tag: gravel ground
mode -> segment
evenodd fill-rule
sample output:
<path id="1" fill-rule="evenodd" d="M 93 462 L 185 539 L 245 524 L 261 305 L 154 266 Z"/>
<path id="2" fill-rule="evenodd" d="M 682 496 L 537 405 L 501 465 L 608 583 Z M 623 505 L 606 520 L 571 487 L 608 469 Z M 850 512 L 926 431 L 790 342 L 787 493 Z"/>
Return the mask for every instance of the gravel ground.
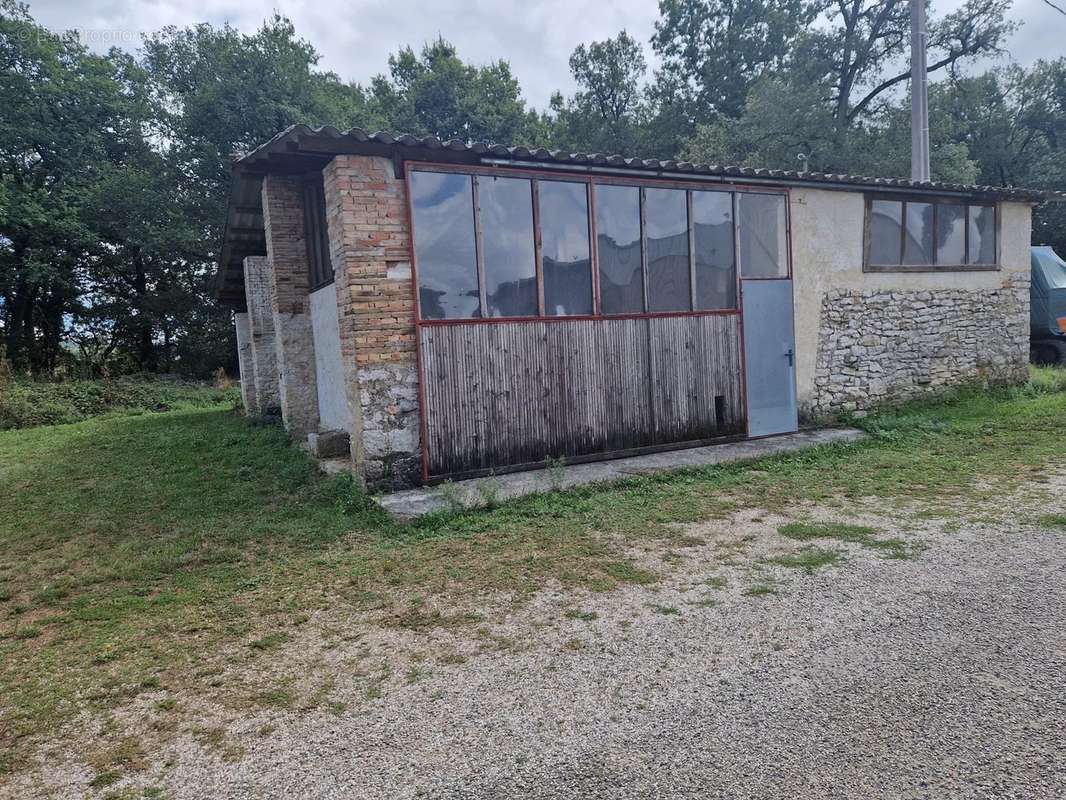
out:
<path id="1" fill-rule="evenodd" d="M 1060 798 L 1066 796 L 1066 640 L 1065 533 L 1019 523 L 964 524 L 959 531 L 910 518 L 906 532 L 929 545 L 912 560 L 885 560 L 868 550 L 849 548 L 847 563 L 812 574 L 760 565 L 782 547 L 774 519 L 750 518 L 685 527 L 709 542 L 692 550 L 665 586 L 578 597 L 548 592 L 500 627 L 529 631 L 528 646 L 516 652 L 494 652 L 434 672 L 411 686 L 398 681 L 382 698 L 341 716 L 324 713 L 278 713 L 245 718 L 230 728 L 246 754 L 232 764 L 188 738 L 175 742 L 170 765 L 116 787 L 163 786 L 173 798 L 634 798 Z M 60 796 L 83 797 L 88 774 L 59 760 L 47 784 Z M 743 530 L 749 550 L 724 569 L 712 556 Z M 598 614 L 595 619 L 569 619 L 559 612 L 567 606 Z M 755 583 L 770 583 L 778 592 L 756 597 L 743 593 Z M 701 581 L 711 574 L 728 577 L 728 585 L 715 590 Z M 881 530 L 899 530 L 900 518 L 880 519 Z M 266 720 L 276 728 L 267 736 L 257 733 Z"/>

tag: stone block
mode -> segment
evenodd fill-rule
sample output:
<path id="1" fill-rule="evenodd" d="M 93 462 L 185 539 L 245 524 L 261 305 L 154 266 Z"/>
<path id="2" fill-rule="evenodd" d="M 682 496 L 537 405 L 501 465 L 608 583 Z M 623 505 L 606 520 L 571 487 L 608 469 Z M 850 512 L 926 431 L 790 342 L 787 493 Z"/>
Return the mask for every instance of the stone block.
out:
<path id="1" fill-rule="evenodd" d="M 313 456 L 320 459 L 344 457 L 350 454 L 350 436 L 347 431 L 339 430 L 311 432 L 307 436 L 308 449 Z"/>

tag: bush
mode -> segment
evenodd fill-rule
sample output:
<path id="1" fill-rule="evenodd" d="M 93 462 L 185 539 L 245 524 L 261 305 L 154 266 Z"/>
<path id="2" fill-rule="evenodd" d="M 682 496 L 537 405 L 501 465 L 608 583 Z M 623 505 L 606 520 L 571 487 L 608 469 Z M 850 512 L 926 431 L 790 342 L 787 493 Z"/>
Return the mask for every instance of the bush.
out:
<path id="1" fill-rule="evenodd" d="M 91 417 L 115 412 L 134 413 L 166 411 L 185 406 L 201 407 L 226 403 L 236 404 L 240 395 L 235 388 L 216 388 L 201 383 L 145 377 L 130 377 L 111 380 L 75 380 L 62 382 L 15 379 L 0 380 L 0 430 L 77 422 Z"/>

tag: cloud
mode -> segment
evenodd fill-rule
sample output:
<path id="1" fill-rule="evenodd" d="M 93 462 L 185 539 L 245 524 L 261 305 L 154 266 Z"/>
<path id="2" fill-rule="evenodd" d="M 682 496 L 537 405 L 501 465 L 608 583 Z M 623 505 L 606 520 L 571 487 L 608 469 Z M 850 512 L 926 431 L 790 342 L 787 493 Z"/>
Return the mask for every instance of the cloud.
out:
<path id="1" fill-rule="evenodd" d="M 310 41 L 322 55 L 321 67 L 335 72 L 344 80 L 364 83 L 387 68 L 387 56 L 407 44 L 416 48 L 440 35 L 457 45 L 461 58 L 478 65 L 501 58 L 509 61 L 527 99 L 535 108 L 545 108 L 553 90 L 573 90 L 568 64 L 569 55 L 579 43 L 608 38 L 624 28 L 644 45 L 652 65 L 649 43 L 658 14 L 657 4 L 648 0 L 443 0 L 353 0 L 344 4 L 298 2 L 281 5 L 275 0 L 83 0 L 75 5 L 68 0 L 39 0 L 30 7 L 37 20 L 51 29 L 79 29 L 88 45 L 102 50 L 113 44 L 135 50 L 140 35 L 170 25 L 186 26 L 205 21 L 217 24 L 228 22 L 241 30 L 253 31 L 277 8 L 292 19 L 300 35 Z M 1025 23 L 1008 44 L 1013 59 L 1024 64 L 1061 55 L 1066 19 L 1039 0 L 1017 0 L 1012 15 Z M 962 6 L 961 0 L 941 0 L 933 5 L 936 16 Z"/>

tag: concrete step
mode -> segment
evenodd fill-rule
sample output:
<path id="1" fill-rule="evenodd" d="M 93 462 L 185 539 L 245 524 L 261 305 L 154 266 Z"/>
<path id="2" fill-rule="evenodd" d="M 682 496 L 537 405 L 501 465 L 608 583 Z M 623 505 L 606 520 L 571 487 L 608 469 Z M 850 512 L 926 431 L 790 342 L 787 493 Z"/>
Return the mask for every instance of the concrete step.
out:
<path id="1" fill-rule="evenodd" d="M 537 493 L 596 483 L 608 483 L 647 473 L 676 471 L 681 469 L 749 460 L 771 455 L 796 451 L 834 442 L 853 442 L 865 438 L 865 434 L 856 428 L 810 430 L 759 439 L 668 451 L 609 460 L 563 466 L 557 469 L 541 469 L 446 483 L 438 486 L 407 490 L 379 496 L 378 502 L 384 509 L 400 519 L 410 519 L 432 512 L 453 508 L 472 508 L 484 505 L 489 498 L 495 502 Z"/>

